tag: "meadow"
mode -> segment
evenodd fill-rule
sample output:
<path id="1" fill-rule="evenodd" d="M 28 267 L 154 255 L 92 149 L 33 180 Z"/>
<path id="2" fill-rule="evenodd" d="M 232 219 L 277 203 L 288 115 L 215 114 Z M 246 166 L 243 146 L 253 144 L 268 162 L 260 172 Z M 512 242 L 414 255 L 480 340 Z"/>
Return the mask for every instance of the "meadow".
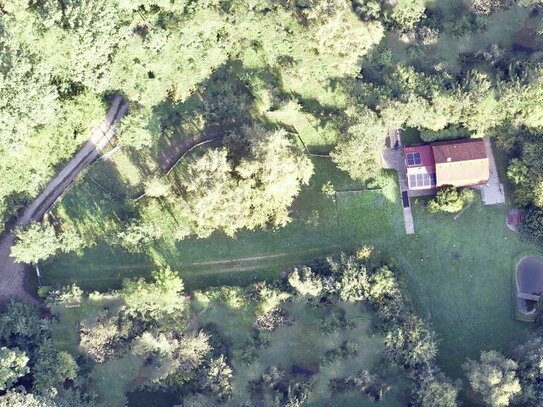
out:
<path id="1" fill-rule="evenodd" d="M 214 333 L 216 352 L 227 355 L 235 372 L 232 397 L 226 405 L 237 406 L 250 399 L 250 387 L 271 367 L 277 367 L 296 382 L 311 380 L 314 384 L 309 392 L 308 406 L 343 403 L 348 406 L 371 406 L 375 403 L 369 396 L 359 391 L 331 391 L 330 383 L 335 379 L 355 376 L 364 369 L 379 378 L 385 378 L 390 388 L 381 400 L 380 405 L 387 407 L 407 404 L 410 384 L 401 370 L 384 362 L 380 355 L 384 348 L 384 338 L 381 332 L 375 329 L 375 314 L 363 304 L 341 302 L 324 306 L 316 306 L 302 300 L 286 303 L 282 306 L 292 318 L 292 322 L 268 332 L 261 332 L 259 339 L 267 344 L 255 344 L 255 303 L 219 300 L 209 302 L 206 291 L 197 293 L 191 303 L 194 314 L 190 321 L 192 328 L 196 331 L 202 330 Z M 107 400 L 110 405 L 122 405 L 126 393 L 131 406 L 144 406 L 151 401 L 157 406 L 170 406 L 178 401 L 179 394 L 142 390 L 137 387 L 152 370 L 144 358 L 131 353 L 95 366 L 93 373 L 95 388 L 99 400 Z M 117 309 L 122 303 L 119 297 L 111 294 L 95 294 L 80 299 L 77 305 L 67 303 L 54 305 L 51 310 L 56 317 L 52 325 L 53 338 L 57 346 L 76 355 L 83 354 L 77 343 L 76 335 L 80 322 L 92 324 L 97 316 Z M 340 355 L 331 357 L 330 353 L 342 348 L 347 342 L 352 350 L 348 358 Z M 209 398 L 206 402 L 213 404 L 215 399 Z"/>
<path id="2" fill-rule="evenodd" d="M 235 240 L 217 233 L 206 239 L 190 239 L 179 242 L 159 241 L 144 254 L 135 256 L 103 241 L 96 246 L 77 254 L 61 255 L 43 265 L 46 282 L 52 285 L 76 284 L 86 290 L 104 290 L 119 287 L 123 278 L 148 275 L 150 270 L 166 265 L 179 272 L 189 290 L 199 289 L 210 286 L 248 284 L 257 280 L 274 280 L 286 269 L 344 251 L 349 251 L 362 244 L 371 244 L 386 256 L 395 259 L 418 310 L 431 321 L 440 338 L 439 360 L 447 373 L 454 377 L 461 377 L 461 365 L 466 357 L 476 358 L 484 344 L 484 349 L 502 349 L 521 334 L 530 330 L 530 326 L 513 320 L 511 316 L 511 275 L 515 262 L 527 252 L 538 253 L 537 246 L 522 241 L 506 227 L 505 218 L 509 205 L 486 207 L 479 200 L 455 220 L 452 215 L 430 214 L 425 210 L 423 198 L 416 200 L 413 206 L 416 234 L 412 236 L 405 235 L 394 173 L 386 174 L 380 181 L 382 189 L 376 190 L 353 190 L 361 187 L 335 168 L 327 158 L 314 158 L 316 172 L 309 187 L 305 188 L 295 203 L 292 211 L 293 223 L 282 229 L 239 233 Z M 82 187 L 75 187 L 65 197 L 57 211 L 69 211 L 73 196 L 84 192 Z M 336 189 L 335 198 L 323 195 L 321 188 L 330 180 Z M 91 213 L 94 205 L 86 194 L 87 209 L 82 213 Z M 105 218 L 97 224 L 106 225 L 116 220 Z"/>

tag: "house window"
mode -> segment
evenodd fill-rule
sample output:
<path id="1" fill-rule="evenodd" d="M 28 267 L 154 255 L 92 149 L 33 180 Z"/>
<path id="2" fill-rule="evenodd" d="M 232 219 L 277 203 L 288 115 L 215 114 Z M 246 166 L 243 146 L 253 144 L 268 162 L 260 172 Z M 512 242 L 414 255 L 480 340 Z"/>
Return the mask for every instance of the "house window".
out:
<path id="1" fill-rule="evenodd" d="M 408 179 L 409 189 L 429 189 L 435 187 L 436 183 L 436 177 L 434 173 L 421 173 L 419 174 L 410 174 Z"/>
<path id="2" fill-rule="evenodd" d="M 416 152 L 418 153 L 410 153 L 406 154 L 406 158 L 408 166 L 413 165 L 420 165 L 422 161 L 421 162 L 421 157 L 420 153 Z"/>

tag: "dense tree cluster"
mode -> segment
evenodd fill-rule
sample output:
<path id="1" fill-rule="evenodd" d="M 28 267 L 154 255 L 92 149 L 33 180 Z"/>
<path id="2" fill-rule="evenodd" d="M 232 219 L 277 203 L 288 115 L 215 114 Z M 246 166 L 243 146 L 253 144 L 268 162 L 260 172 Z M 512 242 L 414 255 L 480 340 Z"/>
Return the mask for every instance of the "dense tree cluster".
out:
<path id="1" fill-rule="evenodd" d="M 283 227 L 291 221 L 290 206 L 313 174 L 313 165 L 299 127 L 272 119 L 285 112 L 309 119 L 336 167 L 367 183 L 378 180 L 381 169 L 380 154 L 390 129 L 411 128 L 425 141 L 466 137 L 494 136 L 498 147 L 506 152 L 515 205 L 526 210 L 523 235 L 543 240 L 543 104 L 543 67 L 537 45 L 515 44 L 523 30 L 540 42 L 541 24 L 518 26 L 519 35 L 505 38 L 490 28 L 510 14 L 526 15 L 526 23 L 541 13 L 541 0 L 473 0 L 456 4 L 418 0 L 283 0 L 181 1 L 159 0 L 0 0 L 0 220 L 3 225 L 37 194 L 85 139 L 101 118 L 112 94 L 122 94 L 130 103 L 130 112 L 118 126 L 118 142 L 132 154 L 146 154 L 159 161 L 169 147 L 202 138 L 215 143 L 187 157 L 169 179 L 157 162 L 145 169 L 140 206 L 122 201 L 123 212 L 104 233 L 104 239 L 132 253 L 143 253 L 170 233 L 178 240 L 194 235 L 204 238 L 219 230 L 232 238 L 239 230 Z M 110 294 L 85 294 L 75 286 L 52 292 L 46 305 L 53 318 L 40 318 L 34 307 L 13 301 L 0 316 L 0 406 L 65 406 L 96 405 L 94 372 L 115 361 L 123 368 L 135 360 L 145 362 L 133 387 L 150 390 L 174 390 L 185 406 L 227 402 L 232 395 L 236 373 L 232 349 L 216 327 L 198 325 L 193 304 L 220 302 L 251 320 L 251 335 L 243 349 L 235 349 L 236 357 L 247 364 L 255 361 L 259 350 L 269 347 L 272 332 L 296 323 L 285 303 L 321 307 L 342 304 L 363 304 L 377 314 L 376 328 L 384 335 L 384 360 L 404 368 L 416 384 L 411 400 L 414 405 L 455 407 L 460 386 L 444 376 L 436 365 L 437 339 L 427 322 L 416 314 L 392 266 L 364 249 L 357 254 L 294 270 L 284 281 L 195 293 L 193 303 L 177 274 L 165 268 L 152 274 L 152 280 L 132 279 Z M 506 357 L 498 352 L 483 352 L 479 361 L 468 360 L 464 365 L 472 396 L 491 406 L 542 405 L 541 338 L 535 337 Z M 18 262 L 36 264 L 60 252 L 76 251 L 89 244 L 75 228 L 46 220 L 17 229 L 12 254 Z M 270 366 L 250 382 L 250 403 L 263 400 L 280 405 L 301 405 L 316 384 L 312 380 L 295 378 L 279 366 Z M 364 370 L 330 382 L 331 391 L 358 390 L 378 401 L 391 389 L 385 377 Z M 76 326 L 79 357 L 60 347 L 51 329 L 66 307 L 83 308 Z M 427 205 L 431 212 L 457 212 L 474 198 L 471 190 L 444 189 Z M 357 356 L 361 349 L 347 339 L 324 353 L 321 363 L 332 364 Z M 325 336 L 347 329 L 354 324 L 337 306 L 318 326 Z M 175 231 L 142 216 L 146 212 L 173 212 Z M 334 196 L 331 184 L 323 191 Z M 190 127 L 192 139 L 183 132 Z"/>
<path id="2" fill-rule="evenodd" d="M 210 150 L 190 164 L 179 182 L 181 189 L 180 213 L 184 214 L 191 230 L 200 237 L 206 237 L 216 230 L 221 230 L 231 237 L 241 228 L 253 229 L 267 226 L 278 227 L 286 225 L 290 220 L 289 209 L 295 196 L 297 196 L 302 185 L 306 185 L 313 172 L 313 163 L 297 149 L 282 130 L 267 131 L 260 127 L 245 128 L 240 134 L 232 135 L 228 141 L 228 148 Z M 238 156 L 231 156 L 234 150 Z"/>
<path id="3" fill-rule="evenodd" d="M 355 75 L 360 59 L 383 35 L 383 26 L 377 18 L 361 19 L 353 12 L 351 1 L 273 2 L 261 0 L 249 4 L 241 0 L 225 3 L 217 1 L 199 2 L 78 0 L 36 2 L 28 0 L 2 2 L 0 10 L 0 50 L 3 57 L 0 69 L 1 176 L 5 181 L 0 189 L 0 219 L 4 220 L 39 191 L 56 170 L 55 166 L 71 156 L 104 111 L 104 101 L 112 92 L 123 93 L 135 106 L 119 128 L 121 141 L 136 148 L 148 147 L 160 136 L 162 128 L 157 110 L 187 101 L 219 69 L 232 61 L 248 61 L 255 55 L 265 69 L 279 73 L 286 89 L 296 92 L 302 87 L 322 87 L 332 78 Z M 238 110 L 227 112 L 223 108 L 227 98 L 238 98 L 234 88 L 213 100 L 207 110 L 210 121 L 216 121 L 216 114 L 232 117 Z"/>
<path id="4" fill-rule="evenodd" d="M 83 395 L 87 390 L 87 383 L 83 380 L 74 383 L 80 369 L 73 356 L 66 352 L 58 349 L 51 339 L 51 332 L 46 324 L 39 317 L 37 308 L 22 302 L 10 302 L 4 312 L 0 316 L 0 388 L 8 391 L 0 397 L 0 406 L 56 406 L 64 405 L 87 406 L 88 397 Z M 64 386 L 70 381 L 74 386 Z"/>
<path id="5" fill-rule="evenodd" d="M 476 393 L 477 392 L 486 404 L 493 407 L 501 407 L 509 405 L 514 396 L 520 393 L 521 389 L 520 383 L 516 375 L 517 365 L 513 360 L 507 359 L 502 355 L 495 351 L 481 352 L 481 362 L 476 362 L 469 359 L 464 365 L 470 385 Z"/>

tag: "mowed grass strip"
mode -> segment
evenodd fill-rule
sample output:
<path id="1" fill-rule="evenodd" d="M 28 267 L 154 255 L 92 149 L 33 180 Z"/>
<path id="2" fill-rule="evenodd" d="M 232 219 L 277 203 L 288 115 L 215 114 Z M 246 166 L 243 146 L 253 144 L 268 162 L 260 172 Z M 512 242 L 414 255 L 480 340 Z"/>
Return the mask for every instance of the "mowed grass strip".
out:
<path id="1" fill-rule="evenodd" d="M 309 187 L 304 188 L 292 207 L 293 220 L 286 228 L 255 231 L 240 231 L 234 240 L 218 232 L 205 239 L 190 238 L 177 242 L 172 239 L 163 239 L 150 246 L 145 253 L 134 255 L 102 239 L 94 246 L 77 253 L 59 255 L 44 265 L 47 284 L 58 285 L 76 283 L 86 289 L 105 289 L 118 287 L 123 278 L 145 276 L 154 268 L 168 267 L 180 272 L 189 287 L 203 287 L 198 281 L 199 276 L 208 281 L 212 280 L 208 274 L 226 274 L 233 276 L 237 271 L 245 275 L 244 281 L 249 282 L 261 274 L 278 276 L 286 267 L 310 262 L 314 259 L 354 248 L 357 244 L 356 229 L 341 227 L 338 216 L 338 204 L 334 197 L 325 196 L 321 190 L 323 185 L 330 181 L 338 190 L 361 188 L 360 184 L 350 180 L 346 174 L 340 171 L 327 158 L 314 158 L 316 172 Z M 97 236 L 100 232 L 98 225 L 118 224 L 120 215 L 117 200 L 103 197 L 96 191 L 87 191 L 88 183 L 82 183 L 80 188 L 75 188 L 63 201 L 57 211 L 58 215 L 66 219 L 82 233 Z M 372 216 L 376 192 L 369 192 L 371 199 L 364 203 L 367 207 L 362 212 L 366 214 L 359 221 L 365 223 L 365 216 Z M 356 206 L 361 204 L 357 201 L 344 201 L 340 197 L 342 210 L 351 203 Z M 166 222 L 175 223 L 175 214 L 165 214 Z M 395 189 L 394 182 L 385 177 L 387 189 Z"/>

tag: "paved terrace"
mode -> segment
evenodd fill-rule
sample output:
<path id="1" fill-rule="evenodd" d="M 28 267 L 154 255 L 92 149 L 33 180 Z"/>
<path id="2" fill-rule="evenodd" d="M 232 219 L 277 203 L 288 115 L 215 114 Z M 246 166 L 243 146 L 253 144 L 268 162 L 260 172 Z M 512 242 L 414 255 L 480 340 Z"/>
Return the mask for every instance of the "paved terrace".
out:
<path id="1" fill-rule="evenodd" d="M 482 198 L 484 205 L 490 205 L 501 204 L 505 202 L 504 189 L 502 184 L 499 179 L 491 144 L 489 136 L 483 138 L 488 159 L 489 159 L 489 167 L 490 175 L 488 183 L 478 188 L 481 192 Z"/>

